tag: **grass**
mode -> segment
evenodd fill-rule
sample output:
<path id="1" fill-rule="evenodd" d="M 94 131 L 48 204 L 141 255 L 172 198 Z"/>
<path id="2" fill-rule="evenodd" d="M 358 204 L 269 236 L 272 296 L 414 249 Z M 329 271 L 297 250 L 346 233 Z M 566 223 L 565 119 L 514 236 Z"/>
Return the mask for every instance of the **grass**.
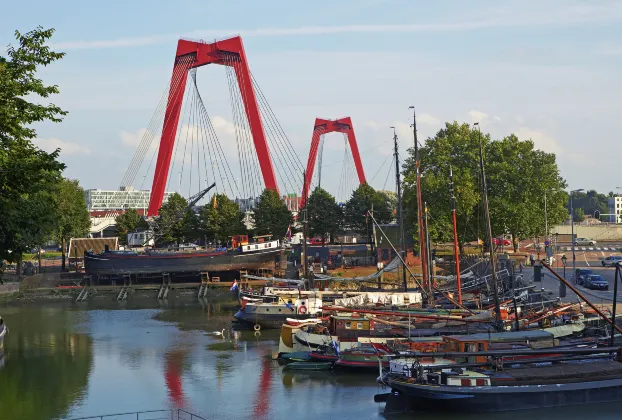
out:
<path id="1" fill-rule="evenodd" d="M 41 258 L 44 259 L 50 259 L 57 258 L 62 256 L 62 253 L 53 251 L 53 252 L 48 251 L 46 252 L 41 254 Z M 38 258 L 38 254 L 34 253 L 26 253 L 28 254 L 23 254 L 23 261 L 25 261 L 34 260 Z"/>

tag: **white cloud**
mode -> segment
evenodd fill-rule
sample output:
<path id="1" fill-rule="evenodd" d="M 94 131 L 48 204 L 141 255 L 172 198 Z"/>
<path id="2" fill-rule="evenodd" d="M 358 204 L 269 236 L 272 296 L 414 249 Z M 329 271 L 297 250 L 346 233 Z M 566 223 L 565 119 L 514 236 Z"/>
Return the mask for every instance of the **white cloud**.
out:
<path id="1" fill-rule="evenodd" d="M 622 55 L 622 45 L 614 45 L 610 44 L 608 45 L 604 45 L 597 48 L 592 52 L 596 55 L 607 56 L 618 56 Z"/>
<path id="2" fill-rule="evenodd" d="M 417 122 L 423 124 L 429 125 L 432 126 L 437 125 L 440 123 L 440 119 L 437 118 L 429 114 L 425 113 L 422 114 L 418 116 L 417 117 Z"/>
<path id="3" fill-rule="evenodd" d="M 121 131 L 120 135 L 123 145 L 134 148 L 138 147 L 141 141 L 147 132 L 147 128 L 142 128 L 134 132 Z"/>
<path id="4" fill-rule="evenodd" d="M 493 116 L 493 119 L 496 121 L 500 122 L 501 120 L 501 118 L 497 116 Z"/>
<path id="5" fill-rule="evenodd" d="M 477 122 L 481 123 L 485 121 L 489 116 L 488 114 L 481 111 L 476 110 L 472 110 L 468 112 L 469 117 L 470 115 L 471 121 L 473 123 Z"/>
<path id="6" fill-rule="evenodd" d="M 56 138 L 37 138 L 35 141 L 35 145 L 41 149 L 48 152 L 52 152 L 59 148 L 61 149 L 61 155 L 75 155 L 84 154 L 88 155 L 92 152 L 89 148 L 76 143 L 64 141 Z"/>
<path id="7" fill-rule="evenodd" d="M 622 3 L 563 5 L 566 7 L 554 7 L 539 2 L 524 6 L 521 2 L 518 9 L 510 7 L 497 10 L 486 10 L 486 13 L 466 19 L 462 16 L 458 19 L 429 23 L 382 25 L 369 25 L 307 26 L 284 28 L 276 28 L 272 27 L 249 29 L 197 30 L 181 35 L 186 38 L 203 39 L 212 39 L 231 32 L 246 37 L 278 37 L 368 33 L 372 34 L 391 33 L 467 31 L 489 28 L 500 28 L 534 26 L 559 26 L 589 23 L 614 22 L 622 20 Z M 145 36 L 120 38 L 108 40 L 79 40 L 54 43 L 53 47 L 59 49 L 90 49 L 136 47 L 166 43 L 179 37 L 179 34 L 156 34 Z"/>
<path id="8" fill-rule="evenodd" d="M 556 139 L 544 132 L 540 130 L 535 130 L 524 126 L 520 126 L 515 132 L 515 135 L 522 140 L 526 140 L 530 139 L 533 141 L 536 148 L 548 153 L 552 153 L 559 154 L 563 152 L 562 148 Z"/>

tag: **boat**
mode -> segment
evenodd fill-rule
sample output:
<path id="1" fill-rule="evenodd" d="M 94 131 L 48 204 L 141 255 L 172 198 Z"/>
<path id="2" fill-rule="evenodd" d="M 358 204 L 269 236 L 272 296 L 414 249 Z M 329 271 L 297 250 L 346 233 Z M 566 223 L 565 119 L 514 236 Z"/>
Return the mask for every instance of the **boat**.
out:
<path id="1" fill-rule="evenodd" d="M 4 355 L 4 339 L 6 335 L 8 332 L 8 328 L 2 317 L 0 317 L 0 359 L 2 359 Z"/>
<path id="2" fill-rule="evenodd" d="M 331 369 L 333 366 L 333 362 L 293 362 L 285 365 L 284 369 L 291 370 L 310 370 L 314 371 L 327 370 Z"/>
<path id="3" fill-rule="evenodd" d="M 285 360 L 289 360 L 299 362 L 307 361 L 311 361 L 313 359 L 312 358 L 309 352 L 296 352 L 292 353 L 287 353 L 279 355 L 279 357 Z"/>
<path id="4" fill-rule="evenodd" d="M 86 251 L 84 255 L 84 268 L 87 275 L 119 276 L 129 274 L 184 273 L 219 272 L 227 271 L 273 269 L 280 258 L 282 251 L 279 240 L 266 242 L 242 245 L 233 250 L 193 251 L 162 251 L 152 250 L 141 253 L 133 251 L 118 251 L 106 250 L 98 254 Z"/>
<path id="5" fill-rule="evenodd" d="M 506 411 L 622 401 L 622 350 L 618 348 L 604 348 L 599 351 L 575 349 L 563 351 L 564 356 L 549 357 L 532 361 L 521 361 L 529 364 L 518 367 L 504 365 L 502 351 L 494 363 L 495 367 L 472 367 L 463 365 L 423 366 L 414 362 L 410 367 L 398 365 L 396 370 L 388 373 L 382 377 L 382 382 L 391 388 L 391 393 L 376 395 L 376 402 L 386 402 L 385 414 L 408 411 L 456 411 L 462 414 Z M 616 354 L 615 359 L 611 359 L 611 354 Z"/>
<path id="6" fill-rule="evenodd" d="M 313 318 L 314 320 L 322 311 L 322 302 L 321 298 L 309 297 L 300 297 L 298 298 L 287 298 L 281 299 L 277 302 L 250 302 L 243 304 L 239 311 L 234 314 L 234 318 L 241 323 L 253 326 L 255 330 L 266 329 L 277 329 L 282 327 L 289 319 L 304 320 Z M 293 351 L 285 351 L 282 353 L 288 353 Z"/>

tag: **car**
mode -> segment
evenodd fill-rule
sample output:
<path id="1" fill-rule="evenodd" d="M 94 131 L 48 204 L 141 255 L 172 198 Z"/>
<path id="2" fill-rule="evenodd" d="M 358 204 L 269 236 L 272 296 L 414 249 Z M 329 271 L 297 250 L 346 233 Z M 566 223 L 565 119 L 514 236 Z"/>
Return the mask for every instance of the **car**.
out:
<path id="1" fill-rule="evenodd" d="M 511 241 L 507 239 L 503 238 L 493 238 L 493 244 L 497 246 L 509 246 L 511 245 Z"/>
<path id="2" fill-rule="evenodd" d="M 588 238 L 576 238 L 574 242 L 574 246 L 579 245 L 586 246 L 584 245 L 592 246 L 596 244 L 596 241 Z"/>
<path id="3" fill-rule="evenodd" d="M 596 275 L 592 274 L 584 278 L 584 286 L 590 289 L 605 290 L 609 290 L 609 285 L 607 281 L 600 275 Z"/>
<path id="4" fill-rule="evenodd" d="M 591 275 L 594 274 L 592 270 L 588 269 L 577 269 L 576 272 L 576 283 L 579 285 L 583 285 L 586 277 Z"/>
<path id="5" fill-rule="evenodd" d="M 603 267 L 604 266 L 616 266 L 619 262 L 622 266 L 622 256 L 611 256 L 604 258 L 601 262 Z"/>

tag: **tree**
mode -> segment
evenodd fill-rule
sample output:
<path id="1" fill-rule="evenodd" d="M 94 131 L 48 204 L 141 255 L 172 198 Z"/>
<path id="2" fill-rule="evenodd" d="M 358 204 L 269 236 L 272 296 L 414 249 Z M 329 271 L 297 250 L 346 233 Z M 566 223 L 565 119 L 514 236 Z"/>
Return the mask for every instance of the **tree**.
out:
<path id="1" fill-rule="evenodd" d="M 201 231 L 206 239 L 213 240 L 220 242 L 225 242 L 232 236 L 246 233 L 246 227 L 244 224 L 244 214 L 237 203 L 231 200 L 225 194 L 215 194 L 211 202 L 204 205 L 199 212 L 199 221 Z"/>
<path id="2" fill-rule="evenodd" d="M 115 218 L 116 225 L 118 234 L 120 235 L 120 238 L 123 243 L 127 244 L 127 234 L 137 229 L 145 230 L 149 228 L 148 224 L 145 220 L 138 212 L 136 209 L 130 208 Z"/>
<path id="3" fill-rule="evenodd" d="M 343 213 L 342 209 L 337 203 L 334 197 L 325 190 L 318 186 L 313 191 L 309 197 L 306 205 L 309 235 L 314 236 L 322 236 L 323 239 L 327 233 L 332 241 L 337 232 L 341 229 L 343 222 Z"/>
<path id="4" fill-rule="evenodd" d="M 33 123 L 46 121 L 59 122 L 66 113 L 54 104 L 43 105 L 28 100 L 32 98 L 47 98 L 58 92 L 58 86 L 45 86 L 41 80 L 36 78 L 36 73 L 40 66 L 46 66 L 63 57 L 63 53 L 52 52 L 45 43 L 52 36 L 53 30 L 44 30 L 40 27 L 23 35 L 16 31 L 17 47 L 8 46 L 7 57 L 0 57 L 0 212 L 2 219 L 0 226 L 0 260 L 5 259 L 11 262 L 17 262 L 19 271 L 23 253 L 42 244 L 53 235 L 55 229 L 56 205 L 52 192 L 60 179 L 65 166 L 57 160 L 59 152 L 47 153 L 35 147 L 31 141 L 36 135 Z"/>
<path id="5" fill-rule="evenodd" d="M 63 178 L 56 187 L 55 202 L 56 200 L 56 222 L 57 224 L 56 239 L 61 245 L 62 251 L 62 270 L 65 271 L 66 257 L 66 244 L 69 239 L 73 237 L 82 237 L 88 234 L 91 224 L 90 217 L 86 205 L 84 191 L 79 185 L 78 180 L 71 180 Z"/>
<path id="6" fill-rule="evenodd" d="M 566 184 L 559 171 L 554 154 L 535 149 L 532 140 L 521 141 L 513 134 L 501 140 L 490 142 L 486 149 L 486 168 L 489 191 L 489 204 L 492 224 L 496 234 L 510 233 L 513 238 L 525 238 L 545 235 L 544 195 L 547 200 L 547 220 L 549 224 L 556 224 L 564 221 L 567 213 L 565 207 L 567 195 L 564 191 Z M 514 247 L 516 252 L 519 240 L 514 240 Z"/>
<path id="7" fill-rule="evenodd" d="M 270 234 L 279 239 L 284 237 L 288 228 L 293 222 L 293 216 L 275 190 L 265 189 L 261 195 L 252 216 L 255 233 L 259 235 Z"/>
<path id="8" fill-rule="evenodd" d="M 575 223 L 579 223 L 583 222 L 585 218 L 585 214 L 582 208 L 575 208 L 574 210 L 574 214 L 573 218 Z"/>
<path id="9" fill-rule="evenodd" d="M 174 193 L 160 209 L 157 221 L 156 235 L 158 244 L 175 244 L 178 246 L 182 243 L 196 240 L 199 236 L 198 219 L 192 209 L 188 209 L 188 204 L 187 200 L 177 193 Z"/>
<path id="10" fill-rule="evenodd" d="M 368 243 L 370 243 L 373 230 L 373 221 L 367 216 L 367 212 L 373 210 L 373 214 L 378 223 L 386 223 L 391 221 L 393 217 L 389 206 L 385 197 L 377 192 L 370 186 L 366 182 L 357 188 L 353 193 L 351 197 L 345 205 L 344 210 L 344 223 L 345 227 L 353 230 L 365 237 Z"/>
<path id="11" fill-rule="evenodd" d="M 422 198 L 428 208 L 428 224 L 431 241 L 449 242 L 453 234 L 450 206 L 449 174 L 451 169 L 453 173 L 454 188 L 456 199 L 456 211 L 459 241 L 460 247 L 465 242 L 484 237 L 484 224 L 480 223 L 481 213 L 478 206 L 481 200 L 479 169 L 479 133 L 468 125 L 455 122 L 447 124 L 433 137 L 427 139 L 424 146 L 420 148 L 420 163 Z M 416 179 L 414 150 L 412 147 L 403 166 L 404 178 L 404 202 L 405 224 L 418 246 Z M 482 135 L 482 141 L 485 145 L 490 141 L 489 136 Z"/>

